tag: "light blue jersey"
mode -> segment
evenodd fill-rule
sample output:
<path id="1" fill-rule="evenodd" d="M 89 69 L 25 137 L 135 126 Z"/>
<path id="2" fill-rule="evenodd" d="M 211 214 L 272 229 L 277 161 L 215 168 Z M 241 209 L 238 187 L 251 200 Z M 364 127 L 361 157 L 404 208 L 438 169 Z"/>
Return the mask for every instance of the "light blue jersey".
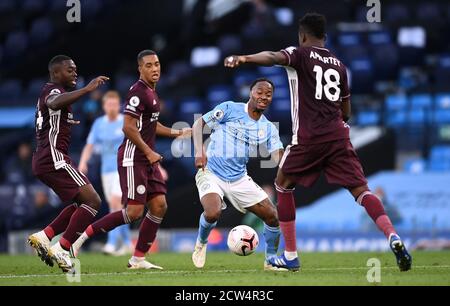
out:
<path id="1" fill-rule="evenodd" d="M 268 120 L 263 114 L 258 121 L 253 120 L 248 113 L 248 105 L 244 103 L 240 103 L 229 101 L 220 104 L 202 117 L 205 122 L 212 130 L 209 144 L 207 150 L 208 161 L 207 166 L 209 170 L 224 181 L 235 181 L 244 176 L 247 172 L 246 165 L 250 157 L 254 157 L 258 156 L 258 146 L 266 147 L 269 154 L 284 147 L 281 143 L 278 130 L 273 123 Z"/>
<path id="2" fill-rule="evenodd" d="M 95 148 L 101 154 L 101 173 L 103 174 L 117 171 L 117 152 L 119 147 L 123 140 L 124 136 L 122 129 L 123 125 L 123 115 L 120 113 L 115 121 L 109 121 L 106 115 L 100 117 L 95 120 L 87 139 L 87 144 L 93 144 Z"/>

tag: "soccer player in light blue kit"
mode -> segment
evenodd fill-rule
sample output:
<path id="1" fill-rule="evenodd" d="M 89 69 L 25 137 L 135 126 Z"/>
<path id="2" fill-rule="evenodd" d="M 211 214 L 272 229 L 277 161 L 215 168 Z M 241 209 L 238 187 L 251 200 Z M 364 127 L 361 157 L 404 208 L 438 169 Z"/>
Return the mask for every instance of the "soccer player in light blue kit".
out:
<path id="1" fill-rule="evenodd" d="M 122 195 L 117 167 L 117 150 L 123 140 L 124 135 L 122 131 L 123 123 L 123 116 L 120 112 L 120 95 L 115 91 L 107 91 L 102 99 L 103 107 L 105 115 L 96 119 L 87 138 L 87 143 L 84 148 L 80 159 L 79 170 L 86 175 L 88 170 L 87 164 L 94 150 L 98 149 L 101 156 L 101 178 L 105 197 L 110 209 L 111 213 L 122 209 L 121 198 Z M 104 254 L 117 255 L 122 255 L 131 252 L 132 247 L 131 245 L 129 225 L 126 224 L 116 228 L 108 233 L 108 238 L 103 250 Z M 122 241 L 122 246 L 118 248 L 120 240 Z"/>
<path id="2" fill-rule="evenodd" d="M 209 234 L 216 225 L 221 214 L 221 210 L 226 208 L 223 199 L 224 195 L 237 210 L 243 213 L 252 212 L 264 221 L 264 235 L 266 243 L 264 270 L 286 270 L 268 265 L 268 259 L 277 254 L 280 232 L 276 208 L 270 201 L 267 194 L 247 174 L 246 165 L 250 156 L 256 156 L 259 147 L 264 146 L 271 155 L 276 167 L 283 153 L 283 145 L 280 140 L 277 128 L 263 114 L 264 110 L 271 104 L 274 86 L 270 80 L 263 78 L 254 81 L 250 88 L 250 98 L 247 103 L 225 102 L 220 104 L 197 120 L 193 127 L 193 133 L 195 152 L 195 165 L 199 169 L 195 179 L 204 212 L 200 216 L 198 237 L 192 257 L 193 263 L 197 268 L 201 268 L 205 265 L 207 244 Z M 205 125 L 212 130 L 208 147 L 206 153 L 203 146 L 203 129 Z"/>

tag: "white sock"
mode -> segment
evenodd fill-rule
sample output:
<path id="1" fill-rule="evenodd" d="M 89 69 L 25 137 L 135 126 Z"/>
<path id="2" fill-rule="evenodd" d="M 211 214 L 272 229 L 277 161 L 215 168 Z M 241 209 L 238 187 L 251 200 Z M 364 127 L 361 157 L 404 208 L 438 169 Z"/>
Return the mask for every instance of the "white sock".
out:
<path id="1" fill-rule="evenodd" d="M 291 252 L 285 251 L 284 250 L 284 254 L 287 260 L 292 260 L 298 257 L 298 255 L 296 251 Z"/>
<path id="2" fill-rule="evenodd" d="M 89 239 L 89 236 L 85 233 L 87 232 L 83 232 L 83 234 L 73 243 L 72 248 L 75 256 L 77 256 L 78 253 L 83 244 Z"/>
<path id="3" fill-rule="evenodd" d="M 133 256 L 131 258 L 132 261 L 140 261 L 145 260 L 145 257 L 141 257 Z"/>

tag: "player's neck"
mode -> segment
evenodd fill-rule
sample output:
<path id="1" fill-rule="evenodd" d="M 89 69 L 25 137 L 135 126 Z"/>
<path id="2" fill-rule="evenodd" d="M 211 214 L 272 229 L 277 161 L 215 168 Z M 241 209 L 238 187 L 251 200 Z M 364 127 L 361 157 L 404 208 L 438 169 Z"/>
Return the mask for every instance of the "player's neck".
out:
<path id="1" fill-rule="evenodd" d="M 107 117 L 108 121 L 112 122 L 117 120 L 118 116 L 118 114 L 116 115 L 107 115 Z"/>
<path id="2" fill-rule="evenodd" d="M 263 111 L 261 110 L 256 109 L 251 107 L 250 102 L 248 105 L 248 114 L 250 118 L 256 121 L 257 121 L 261 118 Z"/>
<path id="3" fill-rule="evenodd" d="M 325 46 L 325 42 L 321 40 L 311 40 L 302 44 L 303 47 L 313 47 L 324 48 Z"/>
<path id="4" fill-rule="evenodd" d="M 156 83 L 150 82 L 149 82 L 146 80 L 141 76 L 140 79 L 142 81 L 149 87 L 153 89 L 154 91 L 156 87 Z"/>

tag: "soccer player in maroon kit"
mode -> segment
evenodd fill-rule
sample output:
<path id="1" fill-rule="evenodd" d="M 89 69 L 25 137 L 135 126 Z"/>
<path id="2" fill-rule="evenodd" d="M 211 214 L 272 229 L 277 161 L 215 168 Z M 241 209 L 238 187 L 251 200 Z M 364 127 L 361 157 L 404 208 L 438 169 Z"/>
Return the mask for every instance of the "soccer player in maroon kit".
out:
<path id="1" fill-rule="evenodd" d="M 390 246 L 396 257 L 397 263 L 402 272 L 411 269 L 412 259 L 385 212 L 382 202 L 369 190 L 359 159 L 349 139 L 349 127 L 347 123 L 350 116 L 350 94 L 348 86 L 346 68 L 329 50 L 324 48 L 326 36 L 326 21 L 323 15 L 312 13 L 304 16 L 299 23 L 299 46 L 287 48 L 277 52 L 266 51 L 249 55 L 227 57 L 224 62 L 225 67 L 234 68 L 245 63 L 251 63 L 266 66 L 281 65 L 286 67 L 291 93 L 291 111 L 293 135 L 291 144 L 287 147 L 281 161 L 275 182 L 277 193 L 280 225 L 285 241 L 285 252 L 280 256 L 272 258 L 269 262 L 274 266 L 296 271 L 301 267 L 297 254 L 295 224 L 295 205 L 293 193 L 296 184 L 308 187 L 314 184 L 323 170 L 329 183 L 338 184 L 349 190 L 358 204 L 364 207 L 368 214 L 387 238 Z"/>
<path id="2" fill-rule="evenodd" d="M 50 75 L 50 81 L 43 88 L 37 104 L 35 117 L 36 121 L 36 135 L 37 143 L 32 162 L 33 172 L 41 181 L 54 190 L 63 202 L 72 204 L 63 209 L 57 218 L 42 231 L 32 234 L 27 241 L 36 251 L 40 258 L 52 267 L 54 260 L 65 273 L 72 268 L 69 252 L 71 246 L 79 236 L 93 220 L 101 204 L 100 198 L 87 178 L 74 166 L 68 154 L 71 132 L 71 125 L 80 123 L 73 118 L 71 105 L 80 98 L 96 89 L 110 78 L 100 76 L 94 79 L 86 86 L 78 90 L 69 91 L 76 87 L 77 77 L 77 68 L 74 62 L 69 56 L 59 55 L 50 60 L 48 67 Z M 58 235 L 64 231 L 64 235 L 54 246 L 50 248 L 50 242 L 54 236 Z"/>
<path id="3" fill-rule="evenodd" d="M 145 260 L 145 255 L 150 248 L 156 236 L 157 231 L 167 209 L 166 196 L 166 186 L 158 164 L 163 159 L 155 150 L 155 135 L 168 137 L 191 136 L 191 129 L 174 130 L 164 126 L 158 122 L 160 107 L 160 102 L 156 92 L 156 85 L 160 77 L 160 64 L 157 54 L 151 50 L 144 50 L 139 53 L 137 58 L 140 77 L 138 81 L 130 87 L 124 112 L 124 130 L 125 138 L 118 151 L 118 168 L 122 193 L 122 203 L 127 206 L 123 210 L 111 213 L 89 226 L 74 245 L 75 254 L 87 239 L 100 232 L 107 232 L 122 224 L 130 223 L 142 217 L 146 204 L 148 211 L 140 227 L 138 240 L 133 255 L 127 264 L 130 269 L 163 269 Z"/>

